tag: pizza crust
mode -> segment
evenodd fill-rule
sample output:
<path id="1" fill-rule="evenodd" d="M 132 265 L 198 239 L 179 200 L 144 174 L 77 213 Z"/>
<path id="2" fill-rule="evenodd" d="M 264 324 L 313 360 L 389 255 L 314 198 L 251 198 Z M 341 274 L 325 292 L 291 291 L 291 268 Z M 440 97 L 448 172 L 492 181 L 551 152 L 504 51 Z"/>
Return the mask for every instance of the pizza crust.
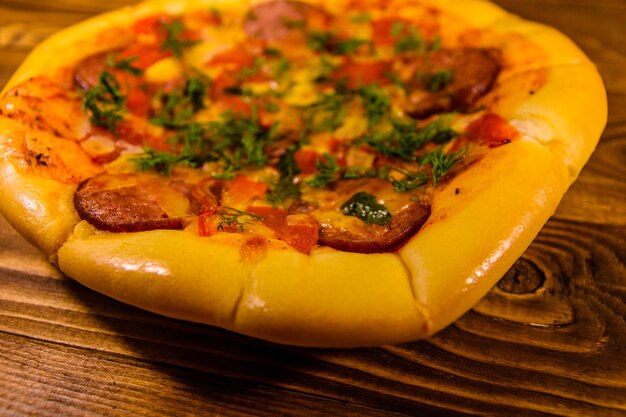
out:
<path id="1" fill-rule="evenodd" d="M 57 181 L 32 175 L 26 175 L 18 171 L 12 163 L 0 160 L 0 181 L 2 185 L 0 189 L 0 210 L 2 214 L 16 230 L 30 242 L 44 252 L 52 262 L 56 263 L 57 251 L 70 235 L 80 219 L 73 206 L 73 197 L 76 187 L 60 183 Z"/>
<path id="2" fill-rule="evenodd" d="M 518 74 L 507 79 L 484 99 L 485 103 L 492 106 L 494 112 L 502 116 L 523 135 L 535 139 L 548 149 L 566 166 L 570 173 L 570 183 L 574 181 L 591 155 L 604 128 L 607 118 L 607 99 L 602 81 L 594 65 L 590 63 L 580 63 L 527 71 Z M 535 89 L 532 82 L 540 78 L 544 80 L 540 88 Z"/>
<path id="3" fill-rule="evenodd" d="M 484 99 L 524 135 L 521 139 L 491 151 L 485 158 L 440 188 L 433 204 L 431 220 L 396 254 L 352 254 L 325 248 L 316 249 L 308 256 L 284 246 L 270 244 L 259 257 L 242 257 L 243 237 L 200 238 L 187 231 L 157 231 L 115 234 L 97 231 L 85 222 L 80 222 L 70 201 L 75 187 L 21 173 L 7 160 L 0 161 L 0 175 L 3 181 L 0 210 L 17 229 L 53 259 L 59 246 L 58 263 L 62 271 L 91 288 L 125 302 L 172 317 L 215 325 L 272 341 L 305 346 L 361 346 L 403 342 L 430 335 L 456 319 L 490 289 L 528 245 L 557 206 L 559 200 L 592 151 L 606 120 L 606 98 L 598 72 L 579 49 L 560 33 L 540 25 L 526 22 L 485 1 L 427 1 L 479 28 L 490 28 L 495 35 L 483 39 L 484 45 L 497 41 L 499 34 L 514 32 L 508 47 L 537 44 L 546 55 L 540 64 L 518 65 L 501 77 L 496 90 Z M 58 33 L 38 47 L 9 82 L 4 91 L 45 70 L 54 72 L 87 56 L 115 45 L 103 43 L 103 38 L 115 40 L 114 34 L 138 18 L 167 10 L 174 13 L 210 6 L 238 8 L 242 13 L 249 2 L 233 0 L 191 0 L 184 2 L 154 1 L 108 13 Z M 529 95 L 528 85 L 541 81 L 541 88 Z M 0 144 L 7 145 L 7 135 L 3 133 Z"/>
<path id="4" fill-rule="evenodd" d="M 400 255 L 411 274 L 417 298 L 427 309 L 431 318 L 431 331 L 436 331 L 449 324 L 478 301 L 522 254 L 554 211 L 569 184 L 569 175 L 561 161 L 535 140 L 521 139 L 493 150 L 468 170 L 457 176 L 435 194 L 430 218 L 417 235 L 400 250 Z"/>
<path id="5" fill-rule="evenodd" d="M 266 249 L 260 258 L 246 260 L 242 255 L 243 239 L 238 235 L 201 238 L 188 232 L 160 230 L 136 233 L 114 233 L 99 232 L 85 222 L 81 222 L 73 236 L 59 251 L 59 265 L 62 271 L 90 288 L 141 308 L 169 316 L 214 325 L 276 342 L 309 346 L 359 346 L 401 342 L 423 337 L 431 333 L 428 317 L 414 297 L 407 270 L 397 254 L 365 254 L 345 253 L 326 248 L 317 249 L 308 256 L 288 247 Z"/>

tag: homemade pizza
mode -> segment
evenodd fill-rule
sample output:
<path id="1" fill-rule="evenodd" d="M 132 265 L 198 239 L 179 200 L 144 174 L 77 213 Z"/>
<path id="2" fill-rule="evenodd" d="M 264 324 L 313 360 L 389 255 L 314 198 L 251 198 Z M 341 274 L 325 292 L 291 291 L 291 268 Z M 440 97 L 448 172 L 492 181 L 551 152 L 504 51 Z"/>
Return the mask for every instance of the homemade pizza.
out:
<path id="1" fill-rule="evenodd" d="M 168 316 L 213 325 L 263 339 L 292 345 L 349 347 L 399 343 L 429 336 L 454 321 L 477 302 L 522 254 L 555 209 L 595 147 L 606 120 L 606 92 L 595 67 L 571 41 L 553 29 L 518 18 L 483 0 L 310 0 L 174 0 L 151 1 L 98 16 L 54 35 L 34 50 L 0 95 L 0 210 L 10 223 L 67 275 L 97 291 L 127 303 Z"/>

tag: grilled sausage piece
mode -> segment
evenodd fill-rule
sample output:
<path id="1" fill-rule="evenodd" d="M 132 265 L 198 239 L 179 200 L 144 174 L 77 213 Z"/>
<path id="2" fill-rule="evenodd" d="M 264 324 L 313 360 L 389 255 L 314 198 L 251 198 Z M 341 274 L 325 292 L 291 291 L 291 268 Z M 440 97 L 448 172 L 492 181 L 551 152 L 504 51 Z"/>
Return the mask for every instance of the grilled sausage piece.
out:
<path id="1" fill-rule="evenodd" d="M 303 29 L 307 28 L 312 29 L 319 29 L 326 25 L 328 20 L 327 14 L 323 11 L 314 6 L 296 1 L 282 0 L 276 0 L 254 6 L 248 13 L 244 22 L 244 29 L 249 36 L 264 40 L 284 40 L 291 37 L 295 34 L 302 34 Z"/>
<path id="2" fill-rule="evenodd" d="M 421 58 L 414 62 L 415 70 L 411 75 L 412 82 L 408 83 L 409 95 L 408 104 L 406 111 L 411 117 L 421 119 L 437 113 L 455 111 L 468 111 L 484 95 L 491 90 L 501 69 L 500 60 L 496 53 L 490 49 L 468 48 L 459 49 L 442 49 L 425 58 Z"/>
<path id="3" fill-rule="evenodd" d="M 190 205 L 186 190 L 182 190 L 180 186 L 173 187 L 163 179 L 139 176 L 132 174 L 119 174 L 101 173 L 85 181 L 79 185 L 74 197 L 74 204 L 81 218 L 87 221 L 99 229 L 114 232 L 135 232 L 159 229 L 182 229 L 184 225 L 184 217 L 190 214 Z"/>
<path id="4" fill-rule="evenodd" d="M 428 204 L 421 202 L 414 202 L 393 215 L 391 222 L 386 226 L 371 226 L 367 232 L 361 232 L 357 233 L 330 225 L 321 225 L 319 233 L 319 243 L 343 251 L 365 253 L 373 253 L 384 252 L 392 250 L 416 233 L 427 220 L 430 214 L 430 208 Z"/>
<path id="5" fill-rule="evenodd" d="M 75 68 L 73 79 L 76 86 L 85 91 L 98 84 L 100 74 L 105 70 L 108 52 L 100 53 L 89 56 L 80 61 Z"/>

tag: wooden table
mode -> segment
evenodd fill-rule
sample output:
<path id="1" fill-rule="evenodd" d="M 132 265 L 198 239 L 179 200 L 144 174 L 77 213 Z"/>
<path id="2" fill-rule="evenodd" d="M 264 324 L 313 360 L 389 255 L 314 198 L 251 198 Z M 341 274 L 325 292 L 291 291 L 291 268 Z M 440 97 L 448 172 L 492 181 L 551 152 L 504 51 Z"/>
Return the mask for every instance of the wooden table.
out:
<path id="1" fill-rule="evenodd" d="M 0 416 L 252 415 L 415 416 L 476 414 L 506 416 L 558 415 L 563 416 L 626 416 L 626 76 L 626 0 L 497 0 L 501 5 L 526 18 L 553 25 L 572 37 L 597 63 L 607 85 L 610 106 L 609 123 L 598 149 L 543 231 L 506 277 L 472 310 L 453 325 L 428 340 L 403 345 L 373 349 L 333 350 L 300 349 L 270 344 L 211 327 L 164 318 L 121 304 L 87 289 L 60 274 L 4 221 L 0 219 Z M 126 0 L 3 0 L 0 6 L 0 86 L 37 42 L 55 31 L 98 12 L 123 5 Z"/>

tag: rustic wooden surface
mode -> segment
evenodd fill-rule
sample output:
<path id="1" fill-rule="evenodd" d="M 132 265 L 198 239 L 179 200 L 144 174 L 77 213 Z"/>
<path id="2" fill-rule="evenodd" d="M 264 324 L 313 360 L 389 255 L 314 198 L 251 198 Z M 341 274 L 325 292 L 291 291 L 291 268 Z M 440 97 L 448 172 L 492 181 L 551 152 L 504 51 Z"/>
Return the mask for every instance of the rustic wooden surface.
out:
<path id="1" fill-rule="evenodd" d="M 501 5 L 526 18 L 553 25 L 572 37 L 597 63 L 607 85 L 610 108 L 609 123 L 597 151 L 552 218 L 520 261 L 484 300 L 452 326 L 428 340 L 404 345 L 374 349 L 338 350 L 299 349 L 274 345 L 213 328 L 164 318 L 115 302 L 66 279 L 0 217 L 0 416 L 254 415 L 415 416 L 474 414 L 504 416 L 626 416 L 626 75 L 626 0 L 497 0 Z M 1 0 L 0 5 L 0 86 L 34 45 L 49 34 L 93 14 L 123 5 L 126 0 Z"/>

